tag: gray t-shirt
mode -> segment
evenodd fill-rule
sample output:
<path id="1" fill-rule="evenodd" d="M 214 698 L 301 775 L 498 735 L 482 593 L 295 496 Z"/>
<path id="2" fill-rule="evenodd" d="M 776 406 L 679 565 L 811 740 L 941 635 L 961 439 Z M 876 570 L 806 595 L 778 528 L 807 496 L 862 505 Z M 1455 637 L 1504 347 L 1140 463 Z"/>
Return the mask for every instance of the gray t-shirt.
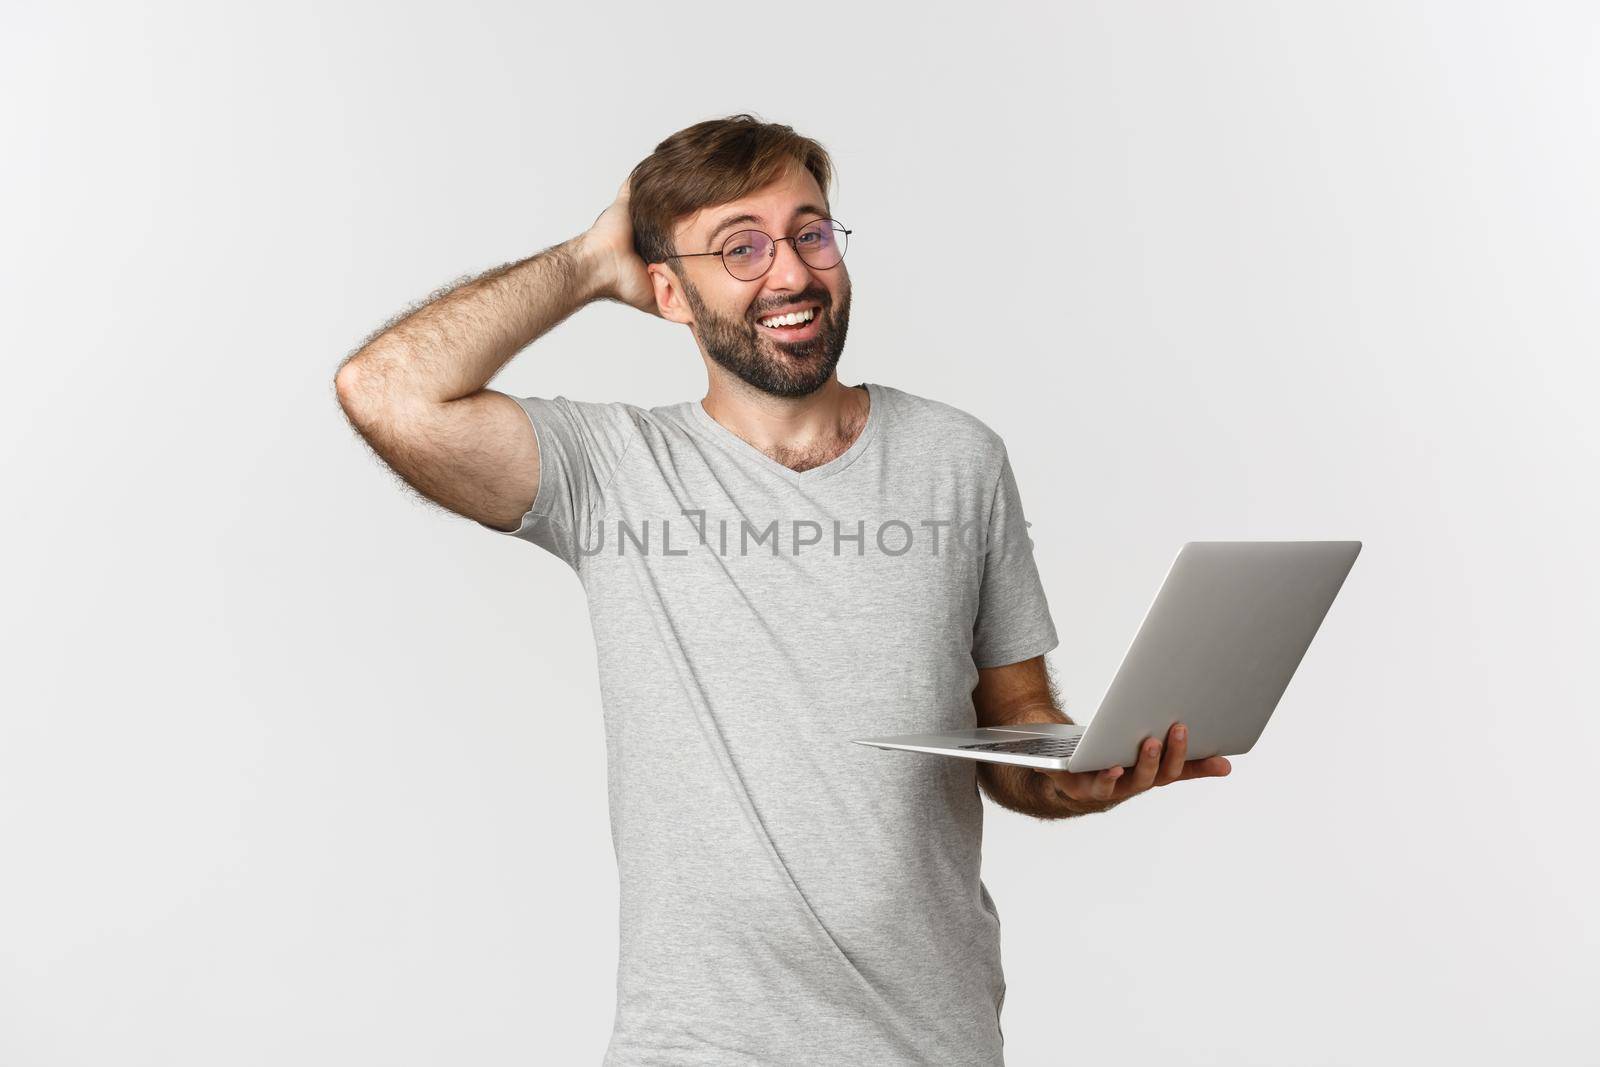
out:
<path id="1" fill-rule="evenodd" d="M 982 808 L 973 761 L 855 746 L 853 737 L 974 727 L 976 670 L 1041 656 L 1058 644 L 1003 440 L 959 408 L 869 382 L 870 408 L 862 433 L 843 455 L 804 473 L 787 469 L 713 420 L 697 400 L 659 407 L 522 397 L 542 455 L 537 497 L 513 535 L 538 544 L 570 564 L 586 590 L 597 654 L 608 754 L 610 817 L 620 881 L 620 940 L 616 1016 L 605 1064 L 1002 1064 L 1000 1013 L 1005 991 L 996 907 L 980 877 Z"/>

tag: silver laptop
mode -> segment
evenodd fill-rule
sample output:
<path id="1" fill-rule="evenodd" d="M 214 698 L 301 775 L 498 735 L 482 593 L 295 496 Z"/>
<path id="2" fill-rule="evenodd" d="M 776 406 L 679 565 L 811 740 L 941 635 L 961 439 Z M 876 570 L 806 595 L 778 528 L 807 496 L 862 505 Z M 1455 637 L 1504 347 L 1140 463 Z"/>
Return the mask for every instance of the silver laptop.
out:
<path id="1" fill-rule="evenodd" d="M 1148 736 L 1164 741 L 1170 725 L 1181 720 L 1188 729 L 1187 759 L 1246 753 L 1259 738 L 1362 548 L 1359 541 L 1257 542 L 1189 542 L 1181 548 L 1098 709 L 1087 725 L 1044 724 L 852 739 L 867 746 L 1078 772 L 1135 765 L 1140 744 Z"/>

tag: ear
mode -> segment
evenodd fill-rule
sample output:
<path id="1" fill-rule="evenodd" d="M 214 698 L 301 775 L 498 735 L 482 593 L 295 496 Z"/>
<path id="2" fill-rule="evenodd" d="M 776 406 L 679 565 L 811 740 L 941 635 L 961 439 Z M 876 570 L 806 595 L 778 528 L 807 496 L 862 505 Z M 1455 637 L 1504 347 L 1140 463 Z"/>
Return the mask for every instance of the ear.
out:
<path id="1" fill-rule="evenodd" d="M 683 289 L 671 269 L 661 264 L 648 264 L 647 269 L 650 276 L 660 315 L 667 320 L 688 325 L 693 323 L 691 310 L 683 295 Z"/>

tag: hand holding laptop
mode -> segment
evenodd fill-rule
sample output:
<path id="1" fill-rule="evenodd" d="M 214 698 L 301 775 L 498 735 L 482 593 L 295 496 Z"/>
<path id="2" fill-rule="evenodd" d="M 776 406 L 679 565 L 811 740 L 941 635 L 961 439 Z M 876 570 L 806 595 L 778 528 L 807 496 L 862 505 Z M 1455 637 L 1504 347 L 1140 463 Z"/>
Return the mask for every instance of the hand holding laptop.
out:
<path id="1" fill-rule="evenodd" d="M 1221 755 L 1187 761 L 1187 730 L 1181 722 L 1173 725 L 1168 732 L 1165 748 L 1157 738 L 1146 738 L 1142 745 L 1137 763 L 1131 768 L 1115 767 L 1093 772 L 1075 772 L 1064 770 L 1037 769 L 1037 773 L 1045 775 L 1059 794 L 1068 801 L 1109 806 L 1152 788 L 1194 778 L 1227 776 L 1231 770 L 1231 762 Z"/>

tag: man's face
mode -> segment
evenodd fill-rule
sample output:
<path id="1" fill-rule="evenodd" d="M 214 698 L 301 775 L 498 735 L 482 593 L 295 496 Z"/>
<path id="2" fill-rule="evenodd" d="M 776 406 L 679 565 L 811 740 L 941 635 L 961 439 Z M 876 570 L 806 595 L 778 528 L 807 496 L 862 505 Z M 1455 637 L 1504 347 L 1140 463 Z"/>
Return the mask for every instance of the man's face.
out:
<path id="1" fill-rule="evenodd" d="M 753 387 L 771 395 L 789 398 L 807 396 L 823 386 L 833 375 L 845 343 L 850 307 L 850 283 L 843 260 L 831 268 L 815 269 L 801 259 L 790 240 L 777 241 L 771 266 L 761 278 L 745 282 L 733 277 L 716 255 L 672 260 L 687 309 L 668 317 L 689 323 L 703 352 L 713 361 Z M 775 239 L 797 235 L 808 223 L 828 216 L 822 193 L 812 175 L 798 164 L 782 179 L 741 200 L 704 209 L 678 226 L 675 235 L 678 250 L 689 252 L 721 251 L 728 236 L 746 228 L 763 230 Z M 816 308 L 812 325 L 793 331 L 759 325 L 761 318 L 807 308 Z M 756 216 L 753 220 L 723 223 L 744 215 Z"/>

